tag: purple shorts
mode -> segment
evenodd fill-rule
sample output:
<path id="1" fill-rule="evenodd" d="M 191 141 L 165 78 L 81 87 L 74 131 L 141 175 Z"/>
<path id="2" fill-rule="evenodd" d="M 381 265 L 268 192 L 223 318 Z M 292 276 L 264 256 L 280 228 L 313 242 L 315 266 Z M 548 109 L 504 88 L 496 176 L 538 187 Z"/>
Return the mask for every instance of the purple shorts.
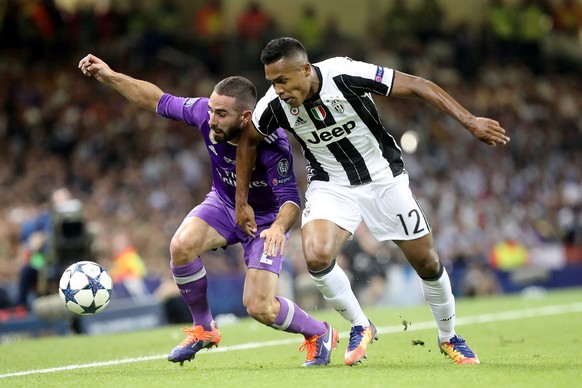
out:
<path id="1" fill-rule="evenodd" d="M 235 222 L 235 211 L 233 207 L 225 203 L 215 191 L 210 191 L 203 202 L 190 211 L 187 217 L 195 216 L 203 220 L 207 223 L 227 240 L 227 245 L 233 245 L 240 242 L 244 251 L 244 260 L 247 268 L 253 268 L 269 271 L 279 275 L 281 271 L 283 261 L 283 257 L 279 253 L 275 256 L 268 256 L 263 254 L 264 246 L 264 240 L 258 237 L 261 231 L 270 227 L 276 218 L 277 213 L 259 213 L 255 214 L 256 221 L 258 230 L 255 238 L 248 237 Z"/>

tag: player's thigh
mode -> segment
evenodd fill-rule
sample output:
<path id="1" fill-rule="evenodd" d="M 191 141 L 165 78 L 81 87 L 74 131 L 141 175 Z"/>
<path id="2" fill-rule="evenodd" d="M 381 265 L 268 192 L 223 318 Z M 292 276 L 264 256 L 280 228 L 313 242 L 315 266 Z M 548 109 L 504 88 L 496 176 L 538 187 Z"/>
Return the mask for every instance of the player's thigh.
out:
<path id="1" fill-rule="evenodd" d="M 273 257 L 264 253 L 264 240 L 260 238 L 251 238 L 247 236 L 243 236 L 241 239 L 241 244 L 244 251 L 244 257 L 243 257 L 245 264 L 248 269 L 254 269 L 271 272 L 278 276 L 281 273 L 284 257 L 279 250 Z M 259 225 L 259 233 L 266 226 L 264 225 Z"/>
<path id="2" fill-rule="evenodd" d="M 247 307 L 251 305 L 268 305 L 274 301 L 276 287 L 278 279 L 278 275 L 275 273 L 267 270 L 263 270 L 255 268 L 249 268 L 246 275 L 243 292 L 243 304 Z"/>
<path id="3" fill-rule="evenodd" d="M 353 234 L 360 224 L 362 219 L 358 207 L 353 198 L 351 188 L 340 186 L 327 182 L 314 181 L 310 183 L 305 195 L 306 202 L 302 217 L 302 241 L 304 254 L 309 268 L 315 271 L 326 268 L 337 255 L 346 240 Z"/>
<path id="4" fill-rule="evenodd" d="M 227 239 L 223 236 L 213 227 L 204 220 L 196 216 L 188 216 L 183 221 L 175 233 L 172 239 L 172 245 L 181 249 L 196 250 L 198 255 L 206 251 L 227 245 Z"/>
<path id="5" fill-rule="evenodd" d="M 420 205 L 410 189 L 407 175 L 403 174 L 393 179 L 385 182 L 376 182 L 370 185 L 359 187 L 356 195 L 364 222 L 374 237 L 380 241 L 393 240 L 416 240 L 430 232 L 430 226 Z"/>
<path id="6" fill-rule="evenodd" d="M 348 187 L 339 186 L 328 182 L 315 181 L 310 183 L 305 194 L 305 207 L 302 213 L 302 229 L 313 221 L 320 220 L 325 220 L 350 233 L 353 234 L 360 224 L 362 219 L 358 205 L 352 195 L 352 190 Z M 324 235 L 332 228 L 331 224 L 327 227 L 314 227 L 313 225 L 309 227 L 315 233 L 320 233 Z"/>
<path id="7" fill-rule="evenodd" d="M 190 251 L 195 250 L 194 254 L 198 255 L 208 250 L 226 246 L 241 242 L 236 233 L 237 228 L 234 219 L 234 209 L 230 207 L 220 198 L 216 192 L 211 191 L 206 197 L 204 201 L 190 211 L 176 232 L 172 240 L 172 244 L 179 247 L 182 251 L 185 249 Z"/>

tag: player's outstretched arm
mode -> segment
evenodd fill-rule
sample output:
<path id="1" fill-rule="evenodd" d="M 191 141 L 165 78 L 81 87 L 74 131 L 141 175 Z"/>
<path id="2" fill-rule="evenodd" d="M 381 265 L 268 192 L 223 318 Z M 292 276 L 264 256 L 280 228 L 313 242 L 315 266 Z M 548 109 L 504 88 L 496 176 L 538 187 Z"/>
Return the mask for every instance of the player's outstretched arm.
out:
<path id="1" fill-rule="evenodd" d="M 440 87 L 431 81 L 404 73 L 396 71 L 392 90 L 390 95 L 396 97 L 415 97 L 420 98 L 453 117 L 473 135 L 484 143 L 493 146 L 497 144 L 501 144 L 505 145 L 510 139 L 505 133 L 505 129 L 501 127 L 497 121 L 483 117 L 476 117 L 468 111 L 457 101 Z"/>
<path id="2" fill-rule="evenodd" d="M 80 60 L 78 67 L 85 76 L 93 77 L 99 81 L 110 86 L 125 97 L 131 102 L 145 109 L 156 112 L 158 102 L 163 95 L 163 91 L 155 85 L 146 81 L 135 79 L 127 75 L 114 71 L 101 59 L 89 53 L 87 56 Z"/>
<path id="3" fill-rule="evenodd" d="M 261 232 L 260 237 L 265 240 L 264 247 L 264 253 L 269 256 L 274 256 L 279 252 L 284 255 L 287 240 L 286 238 L 286 234 L 298 219 L 300 214 L 300 208 L 295 202 L 286 202 L 281 208 L 276 219 L 273 223 L 270 228 L 266 229 Z"/>
<path id="4" fill-rule="evenodd" d="M 250 181 L 253 166 L 255 165 L 257 154 L 257 147 L 263 137 L 255 128 L 250 120 L 243 130 L 237 146 L 236 159 L 236 195 L 235 202 L 236 208 L 235 212 L 237 225 L 248 235 L 254 237 L 254 233 L 257 231 L 257 227 L 254 215 L 254 211 L 248 203 L 248 197 Z"/>

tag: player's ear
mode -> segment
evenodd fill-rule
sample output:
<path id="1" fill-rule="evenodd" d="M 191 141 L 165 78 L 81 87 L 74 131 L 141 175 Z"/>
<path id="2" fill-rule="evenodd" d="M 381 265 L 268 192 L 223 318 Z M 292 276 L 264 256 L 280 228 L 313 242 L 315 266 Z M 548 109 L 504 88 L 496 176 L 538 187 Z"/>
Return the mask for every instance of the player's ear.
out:
<path id="1" fill-rule="evenodd" d="M 245 110 L 247 111 L 243 111 L 243 117 L 242 121 L 243 125 L 246 125 L 251 121 L 252 117 L 252 111 L 250 110 Z"/>
<path id="2" fill-rule="evenodd" d="M 310 76 L 312 69 L 311 65 L 308 63 L 306 63 L 302 65 L 302 70 L 305 76 L 308 77 Z"/>

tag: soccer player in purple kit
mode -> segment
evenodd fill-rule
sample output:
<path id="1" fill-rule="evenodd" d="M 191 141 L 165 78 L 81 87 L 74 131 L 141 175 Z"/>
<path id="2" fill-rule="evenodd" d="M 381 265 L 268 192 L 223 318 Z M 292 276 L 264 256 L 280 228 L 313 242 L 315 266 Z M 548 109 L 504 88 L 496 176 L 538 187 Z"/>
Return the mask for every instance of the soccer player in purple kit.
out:
<path id="1" fill-rule="evenodd" d="M 165 93 L 154 84 L 114 71 L 101 59 L 89 54 L 78 63 L 83 74 L 110 86 L 134 104 L 168 118 L 181 121 L 198 128 L 202 133 L 211 160 L 213 184 L 204 201 L 189 212 L 173 236 L 170 245 L 172 273 L 183 299 L 191 311 L 193 322 L 186 338 L 170 352 L 167 360 L 182 363 L 193 359 L 199 350 L 219 345 L 221 334 L 212 316 L 207 297 L 207 276 L 200 255 L 210 250 L 238 243 L 242 243 L 247 269 L 243 293 L 243 302 L 250 316 L 262 323 L 275 329 L 304 335 L 305 340 L 299 350 L 308 350 L 304 366 L 328 365 L 333 347 L 337 347 L 338 333 L 330 324 L 315 319 L 290 300 L 281 296 L 275 296 L 275 290 L 282 263 L 288 232 L 300 214 L 300 200 L 293 169 L 292 153 L 285 132 L 280 128 L 260 144 L 257 159 L 249 187 L 249 202 L 256 210 L 259 239 L 247 236 L 235 223 L 235 163 L 237 143 L 243 128 L 251 124 L 252 111 L 256 103 L 256 89 L 248 79 L 236 76 L 225 78 L 216 85 L 210 97 L 184 98 Z"/>

